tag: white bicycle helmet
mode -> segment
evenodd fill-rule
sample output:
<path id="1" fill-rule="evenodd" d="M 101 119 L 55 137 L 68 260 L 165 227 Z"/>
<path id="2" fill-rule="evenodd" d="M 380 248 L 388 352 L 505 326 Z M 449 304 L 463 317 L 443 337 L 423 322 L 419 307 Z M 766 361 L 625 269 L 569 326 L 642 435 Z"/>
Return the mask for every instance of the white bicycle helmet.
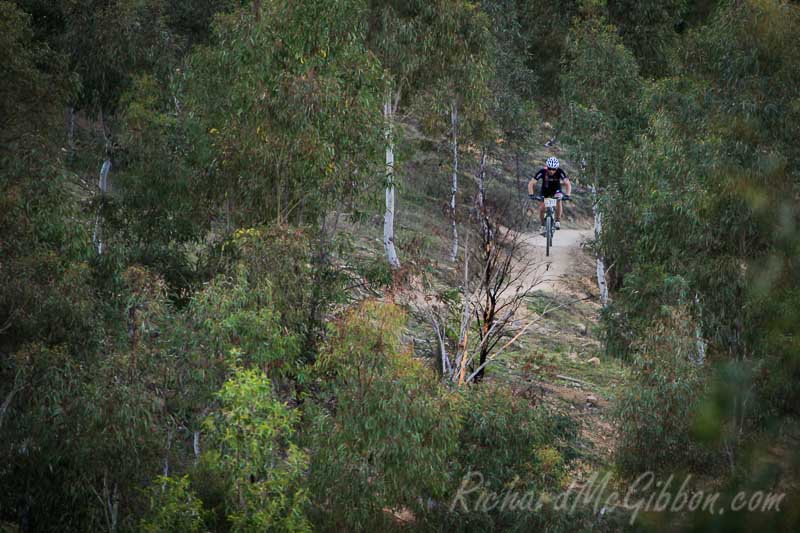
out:
<path id="1" fill-rule="evenodd" d="M 551 157 L 547 159 L 546 164 L 547 168 L 554 169 L 558 169 L 559 167 L 559 161 L 556 157 Z"/>

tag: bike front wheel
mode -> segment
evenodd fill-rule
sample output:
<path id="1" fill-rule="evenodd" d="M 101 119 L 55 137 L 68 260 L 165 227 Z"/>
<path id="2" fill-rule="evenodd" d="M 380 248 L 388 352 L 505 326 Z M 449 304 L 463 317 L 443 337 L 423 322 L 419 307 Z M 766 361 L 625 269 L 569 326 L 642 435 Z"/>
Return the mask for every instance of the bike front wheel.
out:
<path id="1" fill-rule="evenodd" d="M 546 240 L 546 256 L 550 257 L 549 256 L 550 249 L 552 245 L 553 229 L 553 221 L 551 217 L 547 217 L 545 222 L 546 224 L 545 232 Z"/>

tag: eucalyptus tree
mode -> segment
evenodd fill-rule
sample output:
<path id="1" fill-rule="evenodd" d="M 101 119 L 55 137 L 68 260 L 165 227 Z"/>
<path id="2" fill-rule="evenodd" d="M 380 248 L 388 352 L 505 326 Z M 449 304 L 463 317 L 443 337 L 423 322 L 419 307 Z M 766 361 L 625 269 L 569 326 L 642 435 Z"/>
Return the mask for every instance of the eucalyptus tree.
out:
<path id="1" fill-rule="evenodd" d="M 531 87 L 536 95 L 544 99 L 544 103 L 551 104 L 556 103 L 560 95 L 561 84 L 560 75 L 562 68 L 562 58 L 566 44 L 571 22 L 579 12 L 579 7 L 600 3 L 591 1 L 583 2 L 579 0 L 517 0 L 517 6 L 520 21 L 519 30 L 526 44 L 526 52 L 525 65 L 536 74 L 539 80 Z"/>
<path id="2" fill-rule="evenodd" d="M 419 92 L 429 90 L 442 75 L 444 69 L 454 67 L 454 47 L 459 45 L 447 39 L 455 36 L 452 23 L 457 20 L 452 15 L 462 9 L 473 9 L 473 5 L 466 2 L 455 3 L 445 0 L 428 1 L 372 0 L 370 4 L 370 26 L 367 44 L 379 60 L 384 70 L 384 88 L 383 106 L 385 153 L 385 194 L 386 204 L 383 241 L 388 260 L 393 269 L 400 266 L 394 239 L 396 178 L 395 169 L 395 130 L 398 110 L 401 104 L 412 102 Z"/>
<path id="3" fill-rule="evenodd" d="M 0 46 L 4 76 L 0 88 L 0 113 L 3 117 L 3 126 L 0 130 L 0 227 L 3 237 L 0 241 L 3 266 L 0 270 L 0 350 L 7 353 L 28 342 L 36 341 L 68 344 L 86 349 L 96 337 L 91 334 L 93 295 L 88 288 L 91 271 L 87 268 L 88 236 L 81 217 L 81 205 L 62 163 L 63 132 L 60 128 L 64 106 L 76 90 L 76 84 L 68 69 L 68 59 L 36 39 L 31 17 L 9 2 L 0 2 Z M 69 293 L 70 287 L 84 287 L 80 298 L 70 299 L 58 297 Z"/>
<path id="4" fill-rule="evenodd" d="M 396 305 L 367 300 L 344 316 L 337 324 L 315 368 L 318 380 L 314 388 L 320 401 L 306 403 L 306 416 L 311 422 L 306 446 L 312 450 L 308 481 L 313 503 L 311 508 L 318 530 L 384 531 L 391 528 L 392 518 L 386 510 L 408 509 L 419 517 L 429 510 L 431 501 L 444 501 L 447 497 L 450 464 L 457 442 L 459 426 L 455 397 L 446 394 L 435 376 L 403 347 L 401 336 L 406 317 Z"/>
<path id="5" fill-rule="evenodd" d="M 18 0 L 17 4 L 32 16 L 38 38 L 46 42 L 54 49 L 68 56 L 71 68 L 81 79 L 81 89 L 72 103 L 78 109 L 82 109 L 95 118 L 106 118 L 115 111 L 120 97 L 135 76 L 145 71 L 152 71 L 157 68 L 169 68 L 170 62 L 166 60 L 178 50 L 181 40 L 167 25 L 164 0 L 57 0 L 53 1 L 33 0 Z"/>
<path id="6" fill-rule="evenodd" d="M 22 0 L 18 3 L 32 14 L 38 37 L 69 58 L 69 67 L 80 81 L 79 90 L 74 93 L 67 106 L 67 154 L 71 168 L 81 173 L 90 172 L 99 178 L 91 191 L 96 207 L 93 239 L 97 253 L 105 252 L 106 238 L 102 213 L 106 210 L 111 181 L 117 166 L 114 120 L 120 98 L 136 76 L 146 72 L 169 71 L 180 50 L 180 39 L 166 24 L 163 0 L 118 0 L 108 1 L 88 0 L 43 2 L 39 0 Z M 84 124 L 82 129 L 75 124 Z"/>
<path id="7" fill-rule="evenodd" d="M 449 128 L 450 146 L 452 158 L 450 196 L 449 202 L 452 237 L 450 260 L 456 261 L 458 253 L 457 204 L 459 168 L 459 144 L 464 139 L 474 140 L 485 132 L 489 118 L 487 113 L 491 100 L 489 81 L 493 75 L 489 58 L 492 42 L 489 17 L 475 3 L 462 1 L 442 3 L 439 7 L 439 17 L 434 37 L 434 48 L 427 58 L 436 74 L 427 80 L 427 87 L 421 90 L 416 107 L 424 118 L 423 123 L 436 134 Z"/>
<path id="8" fill-rule="evenodd" d="M 398 268 L 400 264 L 395 245 L 394 231 L 396 196 L 395 151 L 395 116 L 403 96 L 417 89 L 424 65 L 424 53 L 430 49 L 430 35 L 425 32 L 426 15 L 429 20 L 435 15 L 428 2 L 417 0 L 408 1 L 392 0 L 371 0 L 370 5 L 370 21 L 368 37 L 369 48 L 375 54 L 384 70 L 384 84 L 382 104 L 382 112 L 384 125 L 385 163 L 385 209 L 383 231 L 383 242 L 388 261 L 392 268 Z"/>
<path id="9" fill-rule="evenodd" d="M 614 26 L 601 14 L 589 12 L 575 22 L 569 34 L 564 56 L 565 68 L 561 75 L 563 118 L 567 129 L 573 135 L 582 157 L 587 160 L 588 172 L 603 185 L 612 184 L 619 171 L 627 143 L 639 133 L 644 124 L 636 104 L 643 88 L 638 65 L 632 53 L 623 46 Z"/>
<path id="10" fill-rule="evenodd" d="M 623 176 L 625 155 L 628 144 L 639 133 L 644 123 L 637 104 L 644 87 L 634 55 L 623 46 L 614 27 L 607 22 L 602 11 L 590 6 L 583 11 L 581 18 L 576 20 L 569 34 L 564 56 L 566 67 L 561 76 L 564 121 L 569 135 L 577 147 L 577 158 L 586 162 L 584 169 L 596 194 L 601 188 L 615 190 Z M 607 264 L 613 264 L 618 257 L 625 257 L 625 252 L 614 254 L 607 250 L 607 254 L 597 253 L 597 280 L 601 293 L 605 296 Z M 606 203 L 595 197 L 595 238 L 602 239 L 604 229 L 603 224 Z M 624 271 L 619 264 L 614 274 Z M 617 208 L 623 211 L 624 205 Z"/>
<path id="11" fill-rule="evenodd" d="M 516 0 L 487 0 L 482 3 L 482 8 L 490 18 L 492 35 L 489 61 L 492 66 L 492 75 L 489 81 L 490 97 L 489 115 L 504 143 L 514 148 L 517 172 L 517 178 L 521 180 L 520 162 L 521 152 L 529 143 L 538 121 L 537 105 L 533 100 L 540 94 L 537 88 L 540 83 L 546 83 L 531 63 L 533 58 L 528 48 L 528 41 L 539 27 L 529 28 L 524 25 L 527 14 Z M 522 185 L 520 193 L 525 189 Z"/>
<path id="12" fill-rule="evenodd" d="M 689 5 L 695 3 L 684 0 L 648 0 L 644 1 L 618 0 L 609 0 L 607 4 L 610 18 L 619 29 L 623 42 L 635 55 L 643 73 L 648 76 L 660 77 L 668 74 L 667 60 L 669 51 L 676 43 L 678 36 L 678 30 L 689 12 Z"/>
<path id="13" fill-rule="evenodd" d="M 212 44 L 202 47 L 192 55 L 186 77 L 186 104 L 191 111 L 198 168 L 207 174 L 205 189 L 228 228 L 263 221 L 292 222 L 316 222 L 335 201 L 365 193 L 369 186 L 379 123 L 377 102 L 380 98 L 380 69 L 363 44 L 367 28 L 366 5 L 359 0 L 297 2 L 267 0 L 217 16 Z"/>
<path id="14" fill-rule="evenodd" d="M 626 275 L 606 319 L 609 353 L 625 354 L 635 362 L 633 389 L 621 396 L 622 417 L 641 409 L 642 400 L 681 405 L 681 409 L 647 409 L 651 415 L 623 424 L 621 467 L 632 475 L 651 468 L 698 467 L 725 467 L 726 472 L 757 471 L 760 452 L 754 440 L 778 438 L 773 429 L 797 414 L 797 312 L 796 269 L 798 204 L 796 200 L 800 182 L 797 93 L 800 52 L 795 36 L 800 28 L 800 11 L 795 4 L 775 1 L 724 2 L 705 25 L 689 30 L 669 58 L 672 76 L 647 84 L 633 106 L 648 120 L 625 155 L 623 171 L 616 176 L 617 191 L 604 197 L 606 221 L 600 247 Z M 654 457 L 651 450 L 679 447 L 682 454 Z M 701 446 L 687 446 L 681 435 L 700 441 Z M 788 473 L 776 464 L 771 480 Z M 689 419 L 680 413 L 687 402 L 691 406 Z"/>

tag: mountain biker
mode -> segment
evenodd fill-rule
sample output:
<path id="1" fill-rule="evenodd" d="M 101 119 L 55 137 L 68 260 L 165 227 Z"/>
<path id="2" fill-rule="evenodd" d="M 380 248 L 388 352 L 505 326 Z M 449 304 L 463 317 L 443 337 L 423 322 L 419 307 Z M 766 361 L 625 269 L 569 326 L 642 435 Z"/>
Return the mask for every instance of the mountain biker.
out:
<path id="1" fill-rule="evenodd" d="M 549 157 L 546 161 L 546 166 L 538 171 L 528 183 L 528 190 L 530 199 L 535 199 L 535 183 L 541 181 L 541 188 L 540 195 L 543 197 L 554 197 L 558 200 L 555 217 L 555 229 L 560 229 L 560 219 L 563 212 L 563 207 L 561 197 L 569 199 L 571 191 L 571 184 L 565 172 L 559 168 L 560 164 L 559 160 L 554 157 Z M 540 230 L 540 234 L 545 235 L 545 206 L 543 201 L 539 208 L 539 214 L 541 226 Z M 565 191 L 562 193 L 561 186 L 563 183 Z"/>

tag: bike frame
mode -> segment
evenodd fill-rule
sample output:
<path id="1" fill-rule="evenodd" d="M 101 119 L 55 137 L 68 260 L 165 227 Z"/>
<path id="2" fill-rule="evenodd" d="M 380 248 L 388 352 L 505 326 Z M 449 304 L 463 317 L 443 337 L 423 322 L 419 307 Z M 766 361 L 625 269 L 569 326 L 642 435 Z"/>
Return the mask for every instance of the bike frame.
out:
<path id="1" fill-rule="evenodd" d="M 557 198 L 553 198 L 547 197 L 549 198 L 544 198 L 544 202 L 546 210 L 545 218 L 549 217 L 554 220 L 554 212 L 558 202 Z"/>
<path id="2" fill-rule="evenodd" d="M 552 245 L 552 241 L 555 231 L 555 210 L 559 201 L 564 201 L 570 198 L 559 198 L 549 197 L 545 198 L 541 196 L 538 196 L 533 198 L 544 202 L 545 210 L 545 215 L 544 219 L 547 230 L 545 231 L 546 245 L 546 255 L 549 256 Z"/>

